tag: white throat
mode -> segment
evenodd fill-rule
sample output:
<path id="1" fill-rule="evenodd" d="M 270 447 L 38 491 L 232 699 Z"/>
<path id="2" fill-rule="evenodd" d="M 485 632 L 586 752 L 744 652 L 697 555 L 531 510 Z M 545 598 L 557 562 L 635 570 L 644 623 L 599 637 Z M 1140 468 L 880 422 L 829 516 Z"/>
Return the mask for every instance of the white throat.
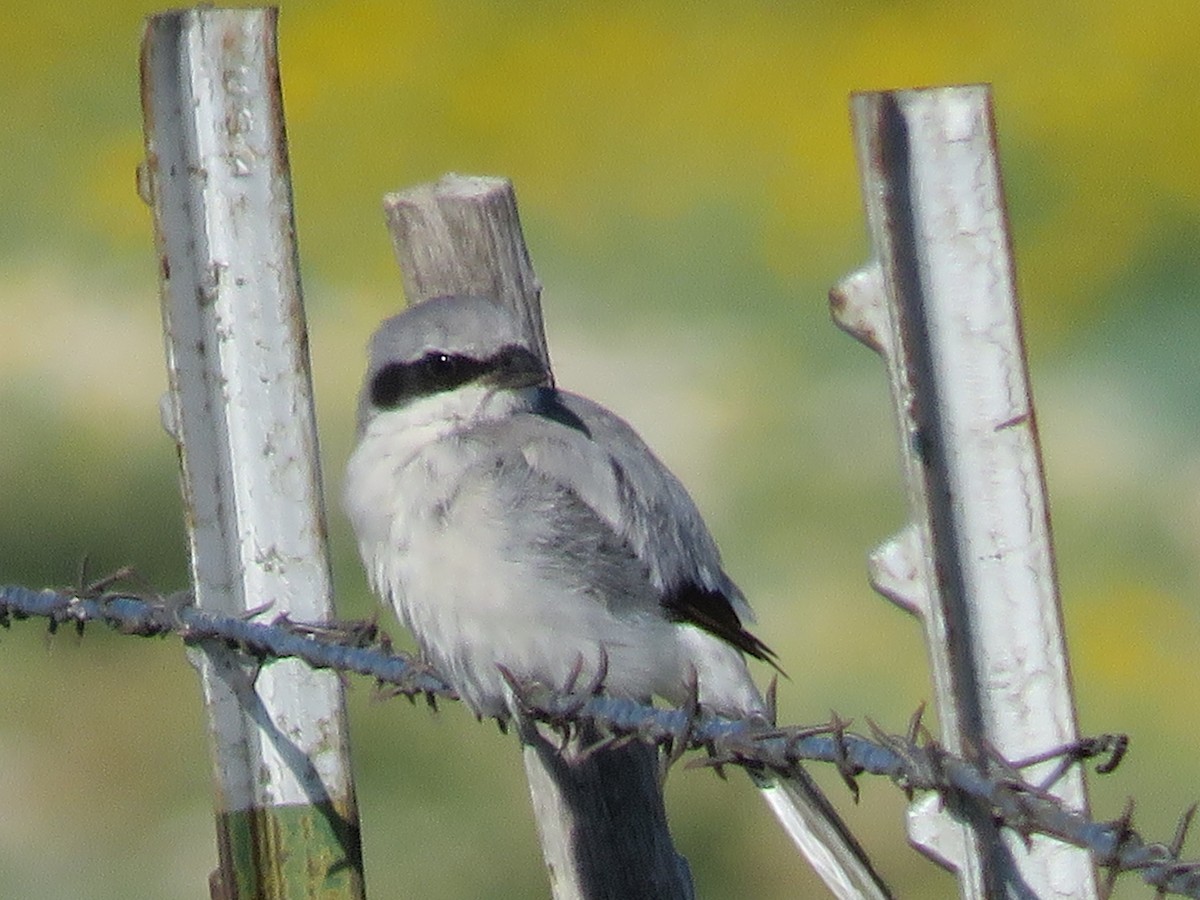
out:
<path id="1" fill-rule="evenodd" d="M 348 462 L 343 492 L 343 504 L 357 536 L 365 560 L 394 552 L 392 526 L 398 517 L 403 518 L 406 509 L 429 498 L 406 496 L 402 485 L 413 486 L 414 480 L 400 476 L 422 451 L 457 432 L 506 417 L 530 402 L 523 392 L 476 385 L 467 386 L 417 399 L 397 409 L 373 412 L 363 424 L 358 443 Z M 428 471 L 416 482 L 433 491 L 440 490 L 438 472 Z M 387 593 L 387 585 L 381 582 L 379 568 L 368 563 L 367 568 L 375 590 Z"/>

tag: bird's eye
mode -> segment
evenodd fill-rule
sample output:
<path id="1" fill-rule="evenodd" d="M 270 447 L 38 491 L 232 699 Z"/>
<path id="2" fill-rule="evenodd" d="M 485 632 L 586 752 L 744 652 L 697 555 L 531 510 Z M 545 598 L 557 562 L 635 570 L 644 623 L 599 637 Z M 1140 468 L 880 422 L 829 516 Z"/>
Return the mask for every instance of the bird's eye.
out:
<path id="1" fill-rule="evenodd" d="M 428 394 L 451 390 L 471 381 L 480 375 L 485 368 L 479 361 L 467 356 L 436 351 L 427 354 L 412 365 L 419 383 L 420 393 Z"/>

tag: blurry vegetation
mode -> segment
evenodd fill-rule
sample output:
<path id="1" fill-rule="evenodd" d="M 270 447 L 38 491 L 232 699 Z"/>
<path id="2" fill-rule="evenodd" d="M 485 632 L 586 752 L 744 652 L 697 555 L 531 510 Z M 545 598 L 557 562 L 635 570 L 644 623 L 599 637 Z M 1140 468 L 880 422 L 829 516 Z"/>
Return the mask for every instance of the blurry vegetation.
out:
<path id="1" fill-rule="evenodd" d="M 365 335 L 401 302 L 379 195 L 451 170 L 512 176 L 544 292 L 552 351 L 562 384 L 596 396 L 630 418 L 693 489 L 793 679 L 781 687 L 786 718 L 816 721 L 830 709 L 898 724 L 929 691 L 918 629 L 865 587 L 863 555 L 904 519 L 885 381 L 876 360 L 829 325 L 824 292 L 867 254 L 846 106 L 850 90 L 978 81 L 993 83 L 1083 729 L 1131 731 L 1133 752 L 1114 777 L 1091 780 L 1097 813 L 1114 817 L 1132 793 L 1145 827 L 1166 839 L 1181 808 L 1200 794 L 1192 720 L 1200 684 L 1190 655 L 1199 638 L 1200 454 L 1197 450 L 1200 310 L 1200 120 L 1192 112 L 1200 19 L 1191 0 L 1052 2 L 657 3 L 586 5 L 284 0 L 279 41 L 340 604 L 352 616 L 372 610 L 337 501 Z M 0 313 L 0 582 L 69 583 L 86 553 L 98 570 L 132 562 L 163 590 L 185 585 L 188 571 L 171 447 L 157 424 L 163 372 L 149 216 L 132 189 L 141 143 L 136 54 L 146 2 L 75 6 L 9 0 L 0 42 Z M 44 637 L 28 622 L 0 636 L 0 671 L 7 689 L 0 724 L 0 897 L 200 897 L 214 857 L 200 696 L 179 646 L 102 635 Z M 453 707 L 436 717 L 399 703 L 375 704 L 362 683 L 350 695 L 370 887 L 376 897 L 538 897 L 546 888 L 515 745 Z M 703 773 L 678 771 L 669 786 L 676 831 L 705 897 L 792 896 L 813 885 L 750 790 Z M 887 785 L 866 785 L 863 805 L 849 814 L 904 896 L 946 896 L 950 883 L 903 846 L 900 797 Z"/>

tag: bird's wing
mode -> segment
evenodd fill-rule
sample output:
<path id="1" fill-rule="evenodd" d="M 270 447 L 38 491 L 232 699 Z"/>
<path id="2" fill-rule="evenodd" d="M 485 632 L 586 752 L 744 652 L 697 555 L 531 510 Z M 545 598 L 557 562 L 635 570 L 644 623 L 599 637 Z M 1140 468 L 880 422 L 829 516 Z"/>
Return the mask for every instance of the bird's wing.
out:
<path id="1" fill-rule="evenodd" d="M 510 558 L 525 560 L 566 594 L 589 596 L 618 616 L 656 614 L 657 593 L 653 587 L 648 566 L 623 535 L 586 495 L 573 484 L 538 465 L 536 461 L 565 451 L 555 443 L 555 429 L 545 429 L 540 422 L 523 422 L 518 418 L 474 429 L 465 439 L 479 441 L 482 451 L 461 482 L 464 492 L 479 486 L 490 494 L 497 533 L 504 535 L 501 551 Z M 577 460 L 582 466 L 587 464 L 586 454 Z"/>
<path id="2" fill-rule="evenodd" d="M 647 580 L 663 614 L 673 620 L 694 624 L 757 658 L 772 661 L 773 653 L 742 625 L 752 617 L 741 592 L 722 569 L 716 544 L 688 493 L 627 423 L 596 403 L 562 391 L 539 390 L 533 411 L 487 426 L 499 433 L 488 435 L 493 447 L 506 446 L 519 453 L 531 475 L 546 482 L 536 491 L 561 507 L 546 513 L 568 541 L 572 531 L 597 547 L 571 547 L 581 555 L 599 549 L 603 560 L 616 560 L 612 546 L 622 547 L 636 562 L 637 577 Z"/>
<path id="3" fill-rule="evenodd" d="M 746 602 L 722 569 L 716 545 L 686 490 L 646 446 L 627 423 L 591 401 L 562 392 L 544 393 L 534 410 L 476 429 L 471 438 L 492 449 L 479 472 L 489 471 L 496 489 L 506 493 L 500 500 L 530 522 L 521 528 L 524 538 L 536 535 L 533 558 L 541 564 L 561 567 L 555 578 L 591 587 L 598 601 L 626 605 L 630 614 L 641 614 L 654 605 L 669 619 L 690 622 L 750 654 L 772 662 L 771 652 L 743 627 L 738 614 Z M 890 897 L 859 843 L 803 770 L 789 780 L 751 774 L 789 834 L 838 897 Z"/>

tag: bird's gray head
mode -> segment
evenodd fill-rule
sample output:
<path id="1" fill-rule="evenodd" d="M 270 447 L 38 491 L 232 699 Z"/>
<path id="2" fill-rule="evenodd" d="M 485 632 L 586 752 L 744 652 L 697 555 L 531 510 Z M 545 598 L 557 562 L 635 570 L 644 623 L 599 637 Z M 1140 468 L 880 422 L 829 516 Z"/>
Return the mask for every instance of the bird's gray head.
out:
<path id="1" fill-rule="evenodd" d="M 549 384 L 548 368 L 531 348 L 515 316 L 496 302 L 482 297 L 436 297 L 418 304 L 383 322 L 370 341 L 368 370 L 359 403 L 358 417 L 360 430 L 372 413 L 402 408 L 416 400 L 471 385 L 492 388 L 520 388 Z"/>

